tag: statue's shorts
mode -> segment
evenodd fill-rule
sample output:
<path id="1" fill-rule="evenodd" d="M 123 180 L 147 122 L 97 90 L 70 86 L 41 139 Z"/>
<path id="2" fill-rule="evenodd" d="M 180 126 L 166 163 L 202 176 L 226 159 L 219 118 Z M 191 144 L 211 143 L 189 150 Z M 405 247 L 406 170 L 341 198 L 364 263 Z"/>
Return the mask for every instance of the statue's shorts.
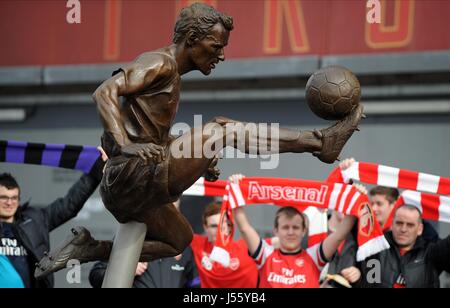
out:
<path id="1" fill-rule="evenodd" d="M 169 159 L 167 156 L 165 160 L 158 164 L 152 162 L 147 163 L 139 157 L 127 157 L 120 155 L 108 160 L 105 166 L 103 178 L 100 185 L 100 193 L 105 206 L 121 224 L 131 221 L 145 222 L 146 215 L 155 207 L 165 205 L 173 202 L 179 199 L 181 195 L 175 196 L 171 195 L 169 191 L 168 179 Z"/>

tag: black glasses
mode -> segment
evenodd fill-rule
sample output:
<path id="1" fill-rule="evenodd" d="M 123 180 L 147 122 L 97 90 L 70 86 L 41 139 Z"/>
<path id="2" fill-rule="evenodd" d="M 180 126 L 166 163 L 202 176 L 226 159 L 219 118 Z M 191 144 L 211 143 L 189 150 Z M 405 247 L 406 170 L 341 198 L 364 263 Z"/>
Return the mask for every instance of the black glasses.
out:
<path id="1" fill-rule="evenodd" d="M 11 200 L 13 202 L 18 202 L 19 200 L 19 196 L 7 197 L 9 196 L 0 195 L 0 202 L 5 202 L 5 203 L 9 200 Z"/>

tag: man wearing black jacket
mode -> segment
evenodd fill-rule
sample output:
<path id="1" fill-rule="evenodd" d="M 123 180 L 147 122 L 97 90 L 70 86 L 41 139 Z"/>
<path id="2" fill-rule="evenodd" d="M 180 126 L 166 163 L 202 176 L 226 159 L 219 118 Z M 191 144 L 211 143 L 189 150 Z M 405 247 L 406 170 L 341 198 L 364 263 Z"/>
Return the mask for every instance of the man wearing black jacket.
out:
<path id="1" fill-rule="evenodd" d="M 444 271 L 450 271 L 450 236 L 443 240 L 439 240 L 435 243 L 424 240 L 422 236 L 423 231 L 422 216 L 419 210 L 415 206 L 409 205 L 403 205 L 396 210 L 392 227 L 392 231 L 386 233 L 385 235 L 391 247 L 368 259 L 363 262 L 360 267 L 362 274 L 361 278 L 358 284 L 362 287 L 405 288 L 435 288 L 439 287 L 439 275 Z"/>
<path id="2" fill-rule="evenodd" d="M 330 263 L 328 271 L 329 274 L 340 274 L 346 278 L 350 283 L 354 283 L 360 279 L 360 272 L 357 267 L 356 256 L 358 247 L 357 240 L 357 228 L 355 227 L 346 239 L 345 244 L 339 247 L 338 252 Z M 399 191 L 395 188 L 380 186 L 376 186 L 371 189 L 369 193 L 366 190 L 364 193 L 370 196 L 371 205 L 378 222 L 385 233 L 389 231 L 386 224 L 391 213 L 399 196 Z M 433 226 L 428 221 L 422 221 L 423 227 L 423 231 L 420 237 L 427 242 L 434 243 L 439 240 L 439 236 Z M 355 161 L 353 158 L 343 160 L 338 166 L 342 170 L 347 170 Z M 360 186 L 361 191 L 365 190 L 364 186 Z M 333 217 L 334 217 L 340 214 L 334 214 Z"/>
<path id="3" fill-rule="evenodd" d="M 0 254 L 3 270 L 0 274 L 0 286 L 7 287 L 48 288 L 54 286 L 54 279 L 52 275 L 36 280 L 33 276 L 34 264 L 44 257 L 45 252 L 50 251 L 50 244 L 49 233 L 53 230 L 76 216 L 90 196 L 94 193 L 101 180 L 102 175 L 100 171 L 94 175 L 83 175 L 72 187 L 64 198 L 59 198 L 45 208 L 39 209 L 30 207 L 28 203 L 20 206 L 20 188 L 17 182 L 11 175 L 6 173 L 0 174 Z"/>

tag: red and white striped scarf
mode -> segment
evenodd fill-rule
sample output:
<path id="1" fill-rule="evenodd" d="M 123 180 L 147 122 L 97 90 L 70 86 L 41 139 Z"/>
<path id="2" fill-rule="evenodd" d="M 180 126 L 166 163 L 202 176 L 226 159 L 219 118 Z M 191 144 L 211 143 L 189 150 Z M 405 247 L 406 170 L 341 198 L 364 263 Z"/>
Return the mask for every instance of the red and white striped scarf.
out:
<path id="1" fill-rule="evenodd" d="M 228 182 L 223 180 L 219 180 L 212 182 L 206 181 L 203 177 L 198 180 L 189 188 L 183 192 L 183 195 L 190 196 L 198 196 L 219 197 L 223 197 L 225 194 L 225 189 Z"/>
<path id="2" fill-rule="evenodd" d="M 377 164 L 361 162 L 354 162 L 349 169 L 343 171 L 337 168 L 331 173 L 327 181 L 332 182 L 336 182 L 347 183 L 351 180 L 357 180 L 364 183 L 403 189 L 407 189 L 401 195 L 384 227 L 385 230 L 389 229 L 391 225 L 394 212 L 396 208 L 404 204 L 414 205 L 420 209 L 424 219 L 450 223 L 450 198 L 442 195 L 450 195 L 450 179 L 443 177 L 420 172 L 401 169 Z"/>
<path id="3" fill-rule="evenodd" d="M 225 187 L 225 194 L 223 200 L 221 223 L 228 212 L 229 219 L 233 221 L 232 215 L 229 214 L 232 209 L 241 206 L 256 204 L 268 204 L 280 206 L 293 206 L 307 214 L 317 212 L 309 208 L 336 210 L 345 214 L 360 217 L 358 239 L 359 247 L 357 255 L 358 260 L 362 260 L 384 249 L 390 248 L 368 204 L 368 197 L 360 193 L 353 186 L 336 183 L 325 183 L 313 181 L 273 178 L 245 178 L 239 184 L 231 183 Z M 229 262 L 229 257 L 226 246 L 233 237 L 233 232 L 227 236 L 223 236 L 219 227 L 216 243 L 210 258 L 215 261 L 227 266 Z M 325 234 L 322 227 L 312 224 L 312 238 L 314 242 L 323 240 Z M 194 185 L 197 192 L 203 190 L 198 185 Z M 324 226 L 327 220 L 322 220 Z M 317 233 L 321 236 L 314 237 Z"/>
<path id="4" fill-rule="evenodd" d="M 309 247 L 313 246 L 318 243 L 322 242 L 326 237 L 328 233 L 327 212 L 319 209 L 315 207 L 307 207 L 303 212 L 307 217 L 309 222 L 308 229 L 308 245 Z M 195 196 L 199 196 L 222 197 L 228 194 L 226 190 L 226 187 L 228 183 L 227 181 L 219 180 L 215 182 L 207 182 L 204 178 L 200 178 L 197 182 L 183 193 L 183 195 Z"/>
<path id="5" fill-rule="evenodd" d="M 428 194 L 410 190 L 404 190 L 394 206 L 394 207 L 383 229 L 388 230 L 391 228 L 394 214 L 396 209 L 401 206 L 406 204 L 415 206 L 419 209 L 422 214 L 423 219 L 441 222 L 450 223 L 450 197 L 439 195 Z"/>

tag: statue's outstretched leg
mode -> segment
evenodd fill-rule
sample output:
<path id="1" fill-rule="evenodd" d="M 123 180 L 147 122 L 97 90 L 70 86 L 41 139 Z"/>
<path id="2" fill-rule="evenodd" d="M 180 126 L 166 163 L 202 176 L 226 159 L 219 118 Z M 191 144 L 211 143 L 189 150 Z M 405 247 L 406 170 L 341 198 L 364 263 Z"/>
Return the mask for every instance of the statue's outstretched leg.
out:
<path id="1" fill-rule="evenodd" d="M 222 117 L 218 117 L 201 127 L 196 128 L 174 140 L 170 145 L 169 168 L 169 192 L 174 195 L 180 194 L 195 183 L 205 172 L 210 173 L 214 158 L 206 157 L 203 152 L 199 153 L 194 151 L 201 146 L 201 150 L 205 145 L 214 144 L 223 145 L 214 147 L 215 154 L 219 153 L 225 146 L 232 146 L 243 150 L 247 153 L 270 154 L 291 152 L 296 153 L 310 152 L 325 163 L 332 163 L 337 160 L 345 144 L 357 129 L 363 115 L 363 105 L 359 105 L 347 117 L 328 128 L 311 131 L 304 131 L 285 129 L 278 129 L 276 135 L 271 134 L 268 128 L 269 137 L 262 141 L 254 131 L 249 130 L 245 132 L 245 138 L 239 138 L 238 133 L 232 131 L 226 126 L 259 127 L 253 123 L 244 123 Z M 173 156 L 174 151 L 179 153 L 187 143 L 191 154 L 180 157 Z M 216 133 L 213 128 L 218 125 L 223 126 L 222 135 Z M 273 142 L 278 145 L 273 152 Z"/>

